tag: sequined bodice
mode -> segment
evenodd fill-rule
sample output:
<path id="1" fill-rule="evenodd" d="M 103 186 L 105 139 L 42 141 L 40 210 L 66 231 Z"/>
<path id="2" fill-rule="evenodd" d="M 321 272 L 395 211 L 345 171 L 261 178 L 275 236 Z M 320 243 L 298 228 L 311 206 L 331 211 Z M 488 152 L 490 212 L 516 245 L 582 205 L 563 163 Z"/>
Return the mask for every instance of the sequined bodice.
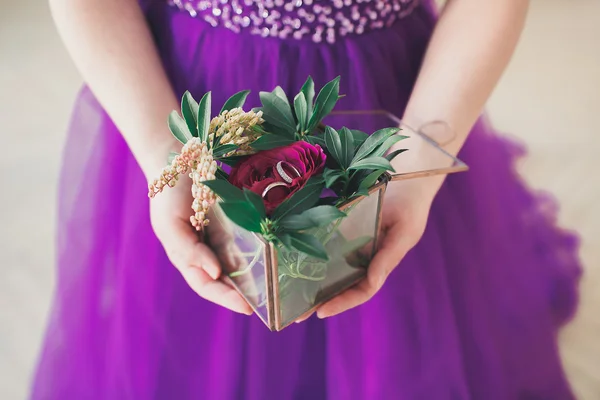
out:
<path id="1" fill-rule="evenodd" d="M 252 34 L 270 37 L 301 39 L 307 39 L 317 42 L 333 43 L 341 37 L 352 35 L 359 35 L 369 31 L 391 26 L 398 20 L 411 13 L 420 0 L 198 0 L 168 0 L 170 4 L 195 17 L 203 19 L 214 27 L 221 26 L 236 32 L 246 31 Z"/>

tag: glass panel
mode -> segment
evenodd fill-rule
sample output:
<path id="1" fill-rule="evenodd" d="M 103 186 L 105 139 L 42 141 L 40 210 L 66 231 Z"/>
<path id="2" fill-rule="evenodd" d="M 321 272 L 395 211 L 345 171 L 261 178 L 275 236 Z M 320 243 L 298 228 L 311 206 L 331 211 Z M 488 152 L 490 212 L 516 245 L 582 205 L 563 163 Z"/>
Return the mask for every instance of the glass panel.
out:
<path id="1" fill-rule="evenodd" d="M 454 134 L 450 128 L 442 122 L 434 122 L 423 125 L 418 131 L 406 125 L 397 117 L 385 111 L 335 111 L 322 122 L 337 129 L 344 126 L 363 131 L 369 134 L 383 128 L 396 126 L 402 128 L 400 134 L 409 137 L 397 144 L 394 149 L 407 149 L 410 150 L 396 157 L 392 163 L 396 172 L 391 174 L 392 180 L 407 179 L 424 176 L 464 171 L 468 168 L 463 162 L 446 152 L 442 147 L 454 139 Z"/>
<path id="2" fill-rule="evenodd" d="M 368 264 L 374 253 L 376 235 L 378 230 L 380 197 L 384 185 L 380 185 L 377 191 L 348 205 L 344 210 L 348 216 L 335 222 L 328 227 L 311 232 L 325 245 L 329 255 L 329 261 L 325 262 L 282 248 L 278 248 L 277 261 L 278 289 L 277 288 L 280 316 L 277 329 L 281 329 L 308 311 L 354 284 L 365 275 Z"/>
<path id="3" fill-rule="evenodd" d="M 267 264 L 266 257 L 265 245 L 257 235 L 242 228 L 230 221 L 216 205 L 211 212 L 210 224 L 207 228 L 207 234 L 208 242 L 220 261 L 225 276 L 229 277 L 236 289 L 242 294 L 258 316 L 269 326 L 267 302 L 267 293 L 265 273 L 265 268 Z"/>

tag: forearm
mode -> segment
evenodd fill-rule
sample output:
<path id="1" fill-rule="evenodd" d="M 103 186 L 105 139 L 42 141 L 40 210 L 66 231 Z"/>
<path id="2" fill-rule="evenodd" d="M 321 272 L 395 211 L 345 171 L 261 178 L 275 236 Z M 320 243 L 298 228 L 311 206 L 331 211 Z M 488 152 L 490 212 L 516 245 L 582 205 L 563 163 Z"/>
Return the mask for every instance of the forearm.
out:
<path id="1" fill-rule="evenodd" d="M 176 148 L 176 143 L 168 131 L 166 122 L 169 112 L 178 107 L 178 103 L 164 71 L 143 14 L 135 0 L 95 0 L 91 1 L 65 0 L 50 0 L 51 9 L 57 26 L 67 48 L 87 84 L 121 132 L 141 167 L 149 178 L 157 173 L 164 164 L 169 151 Z"/>
<path id="2" fill-rule="evenodd" d="M 407 124 L 417 128 L 430 121 L 443 121 L 449 124 L 455 134 L 454 140 L 445 146 L 446 150 L 454 154 L 458 153 L 471 129 L 480 115 L 485 104 L 511 58 L 523 28 L 529 2 L 525 0 L 450 0 L 441 15 L 432 37 L 418 78 L 405 113 L 404 119 Z"/>

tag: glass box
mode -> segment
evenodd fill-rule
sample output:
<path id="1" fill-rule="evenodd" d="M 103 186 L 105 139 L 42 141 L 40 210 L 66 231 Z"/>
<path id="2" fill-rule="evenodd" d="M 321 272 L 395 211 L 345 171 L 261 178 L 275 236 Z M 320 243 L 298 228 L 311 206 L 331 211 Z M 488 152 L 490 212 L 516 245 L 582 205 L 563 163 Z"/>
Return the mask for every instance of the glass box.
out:
<path id="1" fill-rule="evenodd" d="M 445 124 L 435 122 L 425 125 L 418 130 L 405 126 L 396 116 L 384 111 L 340 111 L 330 114 L 323 122 L 337 129 L 344 126 L 370 133 L 382 128 L 396 126 L 403 128 L 400 134 L 409 137 L 398 143 L 398 148 L 408 149 L 392 162 L 396 172 L 387 174 L 369 189 L 369 196 L 360 197 L 340 206 L 347 216 L 325 227 L 310 232 L 324 244 L 329 256 L 329 261 L 325 262 L 265 241 L 261 236 L 243 229 L 232 222 L 216 207 L 207 232 L 207 239 L 222 264 L 224 278 L 242 295 L 270 330 L 279 331 L 362 279 L 377 248 L 385 190 L 388 185 L 393 185 L 394 181 L 468 170 L 465 164 L 445 151 L 443 145 L 453 140 L 453 134 Z"/>

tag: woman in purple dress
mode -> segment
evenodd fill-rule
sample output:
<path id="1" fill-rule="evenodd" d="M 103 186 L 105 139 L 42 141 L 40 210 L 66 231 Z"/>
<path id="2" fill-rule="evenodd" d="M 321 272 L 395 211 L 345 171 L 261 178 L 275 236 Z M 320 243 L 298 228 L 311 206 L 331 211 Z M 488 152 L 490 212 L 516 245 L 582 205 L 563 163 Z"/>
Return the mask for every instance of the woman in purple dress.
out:
<path id="1" fill-rule="evenodd" d="M 154 399 L 183 400 L 360 399 L 572 399 L 557 352 L 556 329 L 574 313 L 579 273 L 576 239 L 555 227 L 551 200 L 530 194 L 514 171 L 513 162 L 522 149 L 496 136 L 478 115 L 512 54 L 524 22 L 528 1 L 450 0 L 438 19 L 431 0 L 175 0 L 149 0 L 140 4 L 134 0 L 51 0 L 54 16 L 66 44 L 87 83 L 78 99 L 69 133 L 60 186 L 58 280 L 54 305 L 32 393 L 32 399 L 89 400 Z M 454 176 L 419 179 L 391 186 L 386 195 L 384 240 L 363 283 L 331 300 L 313 317 L 277 333 L 270 332 L 251 312 L 238 294 L 219 280 L 220 268 L 209 248 L 200 242 L 189 225 L 190 190 L 183 182 L 148 204 L 146 183 L 160 172 L 169 151 L 178 148 L 165 127 L 167 114 L 178 107 L 178 99 L 188 88 L 196 98 L 212 89 L 214 105 L 221 105 L 229 95 L 242 89 L 269 90 L 280 84 L 289 94 L 298 90 L 309 74 L 319 86 L 341 74 L 342 109 L 386 109 L 402 116 L 413 127 L 432 120 L 445 120 L 457 134 L 446 149 L 466 160 L 472 171 Z"/>

